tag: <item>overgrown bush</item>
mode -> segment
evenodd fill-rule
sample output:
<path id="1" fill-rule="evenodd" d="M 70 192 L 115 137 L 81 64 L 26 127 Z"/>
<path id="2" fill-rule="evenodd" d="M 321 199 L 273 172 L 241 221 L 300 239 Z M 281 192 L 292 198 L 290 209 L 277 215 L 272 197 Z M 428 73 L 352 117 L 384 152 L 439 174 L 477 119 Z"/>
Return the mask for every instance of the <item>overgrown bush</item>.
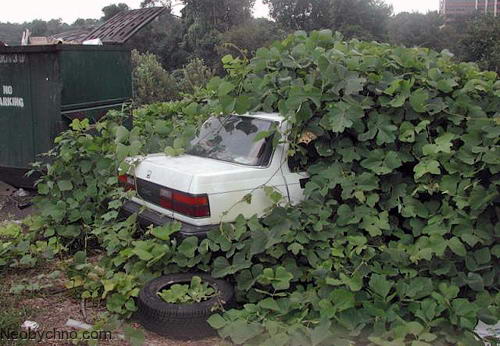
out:
<path id="1" fill-rule="evenodd" d="M 179 98 L 177 81 L 172 75 L 163 68 L 156 55 L 149 53 L 142 54 L 136 50 L 132 50 L 133 75 L 134 91 L 134 101 L 139 105 L 175 100 Z"/>
<path id="2" fill-rule="evenodd" d="M 465 24 L 465 31 L 459 41 L 457 51 L 459 58 L 465 61 L 475 61 L 481 68 L 491 70 L 500 73 L 500 18 L 490 15 L 479 15 L 468 20 Z"/>
<path id="3" fill-rule="evenodd" d="M 189 135 L 175 130 L 196 126 L 209 114 L 243 113 L 249 111 L 278 111 L 294 126 L 287 135 L 292 147 L 289 153 L 312 176 L 305 190 L 307 198 L 299 207 L 274 207 L 264 219 L 239 217 L 233 224 L 224 224 L 201 241 L 194 236 L 181 240 L 174 237 L 180 226 L 176 223 L 138 233 L 133 215 L 127 221 L 91 224 L 91 233 L 105 253 L 96 261 L 88 261 L 88 247 L 77 253 L 70 269 L 71 287 L 80 287 L 84 298 L 105 299 L 108 310 L 128 317 L 135 309 L 134 299 L 142 283 L 161 274 L 197 269 L 234 282 L 241 307 L 211 317 L 210 321 L 220 334 L 237 344 L 276 345 L 342 345 L 360 341 L 380 345 L 480 345 L 472 332 L 478 320 L 493 324 L 499 320 L 498 261 L 500 246 L 495 242 L 499 235 L 500 135 L 500 82 L 495 72 L 480 72 L 474 64 L 455 64 L 445 52 L 439 53 L 425 49 L 409 49 L 354 40 L 346 42 L 329 31 L 307 33 L 299 32 L 267 49 L 260 49 L 250 62 L 228 56 L 223 61 L 229 76 L 210 80 L 205 90 L 182 102 L 146 107 L 138 112 L 134 129 L 115 131 L 108 142 L 114 170 L 121 159 L 132 154 L 134 139 L 140 140 L 143 153 L 150 139 L 151 150 L 179 154 Z M 58 155 L 43 184 L 56 184 L 80 161 L 66 158 L 75 152 L 59 145 Z M 87 185 L 94 194 L 94 172 L 67 175 L 73 186 Z M 64 182 L 64 195 L 48 191 L 49 205 L 76 198 Z M 67 215 L 47 213 L 50 222 L 44 232 L 71 221 Z M 306 131 L 313 141 L 305 146 L 300 139 Z M 79 139 L 77 122 L 71 135 Z M 98 128 L 117 128 L 108 122 Z M 167 118 L 158 120 L 157 113 L 166 113 Z M 106 179 L 100 177 L 99 187 Z"/>
<path id="4" fill-rule="evenodd" d="M 239 55 L 243 52 L 245 56 L 252 57 L 259 48 L 269 46 L 273 41 L 280 40 L 286 37 L 285 31 L 278 26 L 275 22 L 264 18 L 254 18 L 239 26 L 235 27 L 228 31 L 221 34 L 221 43 L 217 47 L 217 52 L 220 57 L 230 54 Z"/>
<path id="5" fill-rule="evenodd" d="M 214 71 L 209 67 L 205 64 L 203 60 L 198 58 L 190 59 L 190 62 L 181 69 L 175 72 L 178 77 L 179 88 L 183 93 L 187 93 L 191 94 L 196 92 L 197 90 L 205 87 L 210 79 L 215 75 Z"/>

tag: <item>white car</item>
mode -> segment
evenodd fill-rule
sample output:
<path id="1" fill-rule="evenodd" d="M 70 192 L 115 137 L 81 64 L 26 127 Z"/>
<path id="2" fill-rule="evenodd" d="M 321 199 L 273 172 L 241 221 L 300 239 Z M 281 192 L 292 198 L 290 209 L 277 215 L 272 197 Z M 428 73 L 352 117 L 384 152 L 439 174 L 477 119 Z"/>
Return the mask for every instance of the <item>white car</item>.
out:
<path id="1" fill-rule="evenodd" d="M 303 190 L 309 176 L 302 172 L 293 172 L 288 163 L 288 143 L 280 144 L 273 150 L 272 137 L 254 141 L 258 132 L 270 130 L 274 125 L 283 133 L 288 126 L 281 115 L 274 113 L 256 113 L 209 118 L 202 126 L 197 136 L 191 142 L 184 155 L 174 157 L 163 154 L 154 154 L 143 157 L 135 168 L 134 175 L 119 175 L 119 182 L 127 189 L 137 189 L 137 196 L 127 201 L 122 209 L 122 215 L 126 216 L 143 210 L 138 217 L 141 226 L 160 225 L 176 220 L 181 222 L 182 226 L 180 233 L 184 236 L 205 236 L 207 232 L 223 222 L 233 222 L 240 213 L 246 217 L 263 216 L 267 208 L 272 206 L 272 202 L 262 187 L 267 186 L 275 188 L 292 204 L 296 204 L 304 199 Z M 249 194 L 253 195 L 250 203 L 243 201 L 244 197 Z"/>

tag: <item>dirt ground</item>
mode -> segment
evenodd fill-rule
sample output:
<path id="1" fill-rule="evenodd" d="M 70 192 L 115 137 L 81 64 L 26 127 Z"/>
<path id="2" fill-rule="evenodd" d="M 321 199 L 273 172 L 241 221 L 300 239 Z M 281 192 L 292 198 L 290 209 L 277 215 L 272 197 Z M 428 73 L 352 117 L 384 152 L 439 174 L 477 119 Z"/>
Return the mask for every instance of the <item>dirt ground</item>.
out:
<path id="1" fill-rule="evenodd" d="M 9 294 L 5 292 L 20 282 L 22 278 L 33 277 L 40 274 L 39 269 L 20 273 L 12 272 L 2 278 L 1 280 L 4 292 L 4 296 L 0 298 L 2 305 L 9 300 L 11 304 L 20 308 L 26 308 L 26 312 L 23 316 L 23 320 L 33 321 L 39 324 L 39 331 L 68 331 L 77 330 L 70 327 L 66 326 L 68 319 L 71 319 L 92 325 L 105 310 L 104 306 L 96 306 L 91 303 L 83 305 L 82 301 L 73 296 L 71 291 L 64 288 L 64 277 L 61 277 L 54 286 L 35 293 Z M 144 330 L 136 323 L 132 323 L 132 326 L 139 328 L 144 332 L 146 338 L 145 345 L 158 346 L 172 346 L 176 345 L 183 346 L 210 346 L 228 344 L 217 338 L 193 341 L 185 341 L 171 340 Z M 119 329 L 113 332 L 111 341 L 100 341 L 98 345 L 114 345 L 121 346 L 129 345 L 129 343 L 123 339 L 123 332 Z M 53 342 L 47 340 L 42 342 L 45 345 L 72 345 L 72 343 L 63 341 Z M 43 268 L 48 272 L 56 268 Z"/>
<path id="2" fill-rule="evenodd" d="M 34 213 L 35 209 L 31 203 L 31 200 L 35 193 L 31 190 L 19 190 L 7 184 L 0 181 L 0 222 L 7 221 L 19 221 Z"/>
<path id="3" fill-rule="evenodd" d="M 105 310 L 104 306 L 96 306 L 91 303 L 84 304 L 69 290 L 64 287 L 65 278 L 63 273 L 52 286 L 35 292 L 24 291 L 18 294 L 9 293 L 10 289 L 21 283 L 23 279 L 32 278 L 44 273 L 48 274 L 58 269 L 58 263 L 52 263 L 46 268 L 38 268 L 27 271 L 9 271 L 0 276 L 0 311 L 0 328 L 7 326 L 11 328 L 20 327 L 23 321 L 33 321 L 39 324 L 39 330 L 49 331 L 53 330 L 64 331 L 77 330 L 66 326 L 66 322 L 71 319 L 92 325 Z M 25 191 L 28 195 L 8 185 L 0 182 L 0 223 L 21 221 L 26 217 L 36 212 L 30 201 L 34 195 L 34 191 Z M 158 346 L 204 346 L 227 345 L 229 344 L 217 338 L 193 341 L 185 341 L 171 340 L 144 330 L 137 323 L 132 323 L 133 326 L 143 330 L 146 338 L 145 345 Z M 112 341 L 99 342 L 100 345 L 130 345 L 123 338 L 122 331 L 118 330 L 113 333 Z M 40 344 L 47 345 L 74 345 L 70 342 L 50 342 L 46 340 Z M 0 345 L 25 345 L 30 343 L 18 343 L 6 342 L 0 339 Z"/>

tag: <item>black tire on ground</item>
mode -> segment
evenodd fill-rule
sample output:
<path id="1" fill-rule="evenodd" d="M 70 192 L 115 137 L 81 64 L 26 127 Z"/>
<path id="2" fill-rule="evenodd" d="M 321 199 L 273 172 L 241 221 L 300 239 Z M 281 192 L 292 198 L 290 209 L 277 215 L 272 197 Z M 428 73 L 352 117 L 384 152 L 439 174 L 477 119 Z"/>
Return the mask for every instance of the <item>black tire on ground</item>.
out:
<path id="1" fill-rule="evenodd" d="M 219 306 L 228 307 L 232 302 L 234 295 L 234 291 L 232 286 L 223 280 L 217 280 L 206 274 L 183 273 L 167 275 L 153 280 L 147 283 L 142 289 L 137 300 L 138 309 L 134 317 L 145 329 L 167 337 L 186 340 L 191 339 L 199 339 L 217 335 L 216 331 L 208 324 L 207 320 L 212 314 L 216 313 L 215 309 Z M 189 304 L 170 304 L 165 302 L 158 296 L 158 292 L 173 284 L 180 283 L 190 283 L 192 276 L 198 276 L 219 292 L 219 296 L 199 303 Z"/>

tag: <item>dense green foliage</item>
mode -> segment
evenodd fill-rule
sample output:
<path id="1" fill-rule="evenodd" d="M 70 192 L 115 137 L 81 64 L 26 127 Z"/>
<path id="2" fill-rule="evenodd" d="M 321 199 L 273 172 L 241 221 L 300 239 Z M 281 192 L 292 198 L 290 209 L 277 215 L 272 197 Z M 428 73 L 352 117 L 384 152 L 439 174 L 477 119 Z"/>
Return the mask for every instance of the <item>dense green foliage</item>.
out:
<path id="1" fill-rule="evenodd" d="M 453 23 L 445 27 L 445 18 L 437 12 L 430 12 L 426 14 L 416 13 L 410 13 L 404 12 L 396 15 L 391 19 L 389 26 L 389 41 L 398 44 L 403 44 L 409 47 L 415 47 L 415 46 L 431 48 L 435 50 L 440 51 L 446 48 L 452 49 L 449 40 L 453 36 L 449 34 L 450 28 L 455 29 Z"/>
<path id="2" fill-rule="evenodd" d="M 199 89 L 203 88 L 214 75 L 214 73 L 201 59 L 195 58 L 182 68 L 169 73 L 160 64 L 156 55 L 148 53 L 142 54 L 135 50 L 132 53 L 133 71 L 134 93 L 134 101 L 136 106 L 160 102 L 167 100 L 178 100 L 186 93 L 193 94 Z"/>
<path id="3" fill-rule="evenodd" d="M 209 68 L 219 74 L 224 74 L 220 60 L 224 55 L 229 54 L 252 57 L 257 48 L 267 46 L 276 39 L 281 39 L 294 30 L 312 30 L 329 29 L 343 33 L 345 37 L 388 42 L 409 47 L 417 46 L 429 48 L 439 51 L 446 49 L 455 54 L 457 60 L 478 62 L 483 69 L 499 71 L 499 29 L 500 17 L 486 16 L 481 13 L 472 13 L 447 20 L 437 12 L 393 14 L 391 7 L 381 0 L 264 0 L 269 7 L 272 20 L 252 17 L 253 0 L 184 0 L 173 5 L 184 5 L 180 18 L 173 14 L 171 0 L 144 0 L 140 7 L 164 6 L 168 9 L 158 18 L 131 38 L 127 46 L 144 54 L 155 54 L 165 70 L 171 73 L 180 69 L 194 59 L 202 59 Z M 78 19 L 71 26 L 58 20 L 45 21 L 39 20 L 22 24 L 0 23 L 0 40 L 12 44 L 20 43 L 22 30 L 29 27 L 35 36 L 51 35 L 72 30 L 90 30 L 120 11 L 129 8 L 125 3 L 110 4 L 103 8 L 103 16 L 99 19 Z"/>
<path id="4" fill-rule="evenodd" d="M 405 45 L 409 47 L 416 46 L 431 48 L 439 51 L 447 49 L 455 54 L 457 60 L 478 63 L 481 68 L 498 72 L 500 68 L 500 49 L 498 43 L 500 39 L 500 17 L 495 17 L 491 15 L 477 14 L 471 14 L 458 17 L 451 21 L 447 21 L 436 12 L 430 12 L 426 14 L 412 13 L 401 13 L 391 18 L 389 29 L 389 39 L 390 43 Z"/>
<path id="5" fill-rule="evenodd" d="M 203 282 L 199 276 L 193 276 L 191 280 L 188 284 L 175 284 L 157 293 L 166 303 L 177 304 L 188 304 L 199 303 L 206 300 L 210 299 L 216 296 L 216 292 L 207 282 Z"/>
<path id="6" fill-rule="evenodd" d="M 316 320 L 318 333 L 327 338 L 330 326 L 354 336 L 369 324 L 378 336 L 369 339 L 377 344 L 382 338 L 401 342 L 415 340 L 436 344 L 438 334 L 455 343 L 453 328 L 471 330 L 479 317 L 488 322 L 498 321 L 498 269 L 492 264 L 498 260 L 500 248 L 495 240 L 499 233 L 499 171 L 499 129 L 500 83 L 495 72 L 479 72 L 472 64 L 453 64 L 448 55 L 422 49 L 406 49 L 355 41 L 344 43 L 326 30 L 308 35 L 300 32 L 269 49 L 261 49 L 235 82 L 240 97 L 247 97 L 252 109 L 279 110 L 294 126 L 289 138 L 296 141 L 305 130 L 314 133 L 317 139 L 306 147 L 297 144 L 294 150 L 313 177 L 305 187 L 309 200 L 298 209 L 275 209 L 262 224 L 248 223 L 251 232 L 234 229 L 233 246 L 243 247 L 230 261 L 221 257 L 215 260 L 213 275 L 222 276 L 238 272 L 237 281 L 240 289 L 248 289 L 264 275 L 263 268 L 270 268 L 269 276 L 287 290 L 290 279 L 294 289 L 283 298 L 268 290 L 271 298 L 264 300 L 257 290 L 247 294 L 255 304 L 215 320 L 213 324 L 237 341 L 241 334 L 233 332 L 243 319 L 256 322 L 247 331 L 261 343 L 264 330 L 282 340 L 287 333 L 292 340 L 299 338 L 288 326 L 302 327 Z"/>
<path id="7" fill-rule="evenodd" d="M 268 4 L 270 8 L 270 14 L 277 22 L 285 28 L 291 30 L 304 30 L 308 31 L 322 29 L 330 29 L 342 32 L 348 37 L 355 37 L 365 39 L 369 39 L 384 40 L 387 28 L 387 24 L 392 13 L 392 7 L 379 0 L 317 0 L 313 1 L 307 0 L 265 0 L 264 3 Z"/>
<path id="8" fill-rule="evenodd" d="M 500 156 L 500 82 L 495 72 L 482 72 L 472 64 L 455 64 L 447 53 L 352 40 L 347 42 L 327 30 L 307 34 L 300 31 L 269 48 L 259 49 L 252 61 L 226 56 L 223 60 L 228 76 L 223 79 L 215 76 L 204 89 L 180 102 L 152 105 L 135 112 L 134 126 L 130 131 L 119 124 L 119 114 L 111 114 L 94 128 L 100 136 L 88 132 L 88 124 L 78 122 L 59 139 L 48 172 L 37 187 L 42 195 L 35 236 L 40 241 L 55 242 L 76 253 L 69 269 L 70 285 L 88 299 L 105 299 L 108 310 L 127 317 L 136 309 L 134 299 L 145 281 L 162 274 L 189 270 L 194 268 L 234 282 L 240 307 L 210 318 L 220 334 L 238 344 L 297 345 L 339 345 L 361 340 L 376 344 L 413 345 L 478 344 L 471 332 L 479 319 L 491 324 L 499 320 L 498 266 L 499 248 Z M 312 175 L 306 187 L 307 200 L 297 207 L 275 206 L 264 219 L 238 217 L 234 224 L 225 224 L 202 240 L 193 237 L 177 239 L 178 223 L 139 232 L 133 216 L 122 222 L 115 222 L 123 191 L 116 188 L 115 172 L 125 157 L 141 153 L 165 151 L 177 155 L 203 119 L 212 114 L 242 113 L 249 111 L 279 111 L 293 126 L 287 137 L 291 144 L 290 154 Z M 9 248 L 1 255 L 6 265 L 18 258 Z M 313 141 L 307 145 L 298 142 L 305 132 Z M 90 260 L 95 248 L 104 251 L 96 260 Z M 272 189 L 265 189 L 274 201 L 280 201 Z"/>
<path id="9" fill-rule="evenodd" d="M 461 58 L 467 61 L 476 61 L 481 68 L 494 71 L 500 74 L 500 19 L 492 16 L 484 16 L 482 17 L 472 18 L 466 28 L 465 33 L 461 39 L 460 44 L 461 49 L 459 53 Z"/>
<path id="10" fill-rule="evenodd" d="M 165 100 L 174 100 L 178 98 L 178 88 L 176 79 L 162 67 L 156 55 L 148 53 L 144 54 L 139 53 L 137 50 L 133 50 L 132 53 L 133 75 L 134 95 L 134 102 L 139 105 L 148 104 L 158 102 Z"/>

